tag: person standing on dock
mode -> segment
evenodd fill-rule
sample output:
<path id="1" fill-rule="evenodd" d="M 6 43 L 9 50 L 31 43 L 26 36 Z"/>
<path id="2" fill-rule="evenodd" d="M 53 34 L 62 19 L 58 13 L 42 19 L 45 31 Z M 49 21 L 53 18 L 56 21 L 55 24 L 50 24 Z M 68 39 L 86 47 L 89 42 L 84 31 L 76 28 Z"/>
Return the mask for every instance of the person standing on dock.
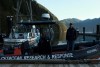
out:
<path id="1" fill-rule="evenodd" d="M 67 46 L 67 50 L 69 51 L 73 51 L 74 49 L 74 41 L 75 41 L 77 37 L 77 33 L 75 29 L 75 27 L 74 29 L 72 22 L 71 24 L 70 22 L 69 27 L 66 34 Z"/>

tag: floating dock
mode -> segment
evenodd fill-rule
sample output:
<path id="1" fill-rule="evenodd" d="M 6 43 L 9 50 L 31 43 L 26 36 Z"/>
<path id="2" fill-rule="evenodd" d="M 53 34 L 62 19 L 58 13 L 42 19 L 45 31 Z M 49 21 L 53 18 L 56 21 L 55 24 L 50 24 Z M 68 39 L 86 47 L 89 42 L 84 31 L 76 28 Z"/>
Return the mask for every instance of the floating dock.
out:
<path id="1" fill-rule="evenodd" d="M 93 60 L 87 59 L 85 60 L 42 60 L 32 61 L 28 61 L 26 60 L 22 62 L 23 61 L 12 61 L 14 62 L 10 61 L 12 62 L 8 61 L 0 61 L 0 67 L 100 67 L 100 60 L 96 60 L 92 59 Z"/>

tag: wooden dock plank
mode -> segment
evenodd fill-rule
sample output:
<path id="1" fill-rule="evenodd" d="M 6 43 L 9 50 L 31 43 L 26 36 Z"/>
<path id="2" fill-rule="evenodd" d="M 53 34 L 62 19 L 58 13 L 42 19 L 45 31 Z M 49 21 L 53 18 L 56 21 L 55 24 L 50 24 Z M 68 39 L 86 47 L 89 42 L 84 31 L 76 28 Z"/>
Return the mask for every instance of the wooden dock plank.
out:
<path id="1" fill-rule="evenodd" d="M 100 67 L 100 64 L 0 64 L 0 67 Z"/>
<path id="2" fill-rule="evenodd" d="M 86 63 L 90 63 L 95 64 L 96 63 L 100 63 L 100 60 L 98 59 L 91 59 L 77 60 L 62 60 L 58 59 L 60 60 L 10 60 L 12 61 L 8 60 L 0 60 L 0 64 L 75 64 Z"/>

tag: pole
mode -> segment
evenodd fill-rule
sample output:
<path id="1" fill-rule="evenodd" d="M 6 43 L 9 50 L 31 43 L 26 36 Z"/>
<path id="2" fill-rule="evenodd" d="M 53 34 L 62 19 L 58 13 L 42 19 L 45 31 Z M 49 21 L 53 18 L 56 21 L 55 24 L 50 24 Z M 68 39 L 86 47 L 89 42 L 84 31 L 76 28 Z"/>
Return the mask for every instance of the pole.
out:
<path id="1" fill-rule="evenodd" d="M 96 35 L 100 35 L 100 25 L 97 25 L 96 28 Z M 100 37 L 96 36 L 96 40 L 99 40 L 100 38 Z"/>
<path id="2" fill-rule="evenodd" d="M 85 27 L 83 27 L 83 41 L 85 41 Z"/>
<path id="3" fill-rule="evenodd" d="M 22 0 L 17 0 L 17 8 L 16 17 L 16 21 L 18 24 L 19 20 L 19 15 L 20 9 L 22 2 Z"/>

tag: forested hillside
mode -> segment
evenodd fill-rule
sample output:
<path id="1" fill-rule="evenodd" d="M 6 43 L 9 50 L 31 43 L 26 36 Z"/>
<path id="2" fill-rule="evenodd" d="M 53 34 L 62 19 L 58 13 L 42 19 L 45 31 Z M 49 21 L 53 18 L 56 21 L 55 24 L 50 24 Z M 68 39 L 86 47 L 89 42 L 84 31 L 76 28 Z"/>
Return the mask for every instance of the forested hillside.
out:
<path id="1" fill-rule="evenodd" d="M 95 34 L 96 30 L 96 25 L 100 25 L 100 18 L 96 18 L 92 19 L 81 20 L 74 18 L 69 18 L 71 19 L 66 19 L 61 21 L 63 22 L 67 25 L 65 26 L 68 26 L 70 22 L 74 24 L 75 28 L 78 28 L 81 33 L 83 31 L 83 27 L 87 28 L 86 29 L 86 32 L 94 32 Z"/>

